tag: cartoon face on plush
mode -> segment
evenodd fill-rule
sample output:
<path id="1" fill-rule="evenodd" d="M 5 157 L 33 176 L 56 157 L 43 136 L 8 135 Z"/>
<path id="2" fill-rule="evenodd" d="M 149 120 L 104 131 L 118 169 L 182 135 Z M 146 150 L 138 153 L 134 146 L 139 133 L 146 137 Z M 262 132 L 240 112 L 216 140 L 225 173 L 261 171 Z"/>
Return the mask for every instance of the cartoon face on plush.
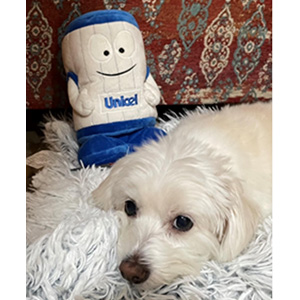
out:
<path id="1" fill-rule="evenodd" d="M 102 33 L 92 35 L 90 39 L 89 46 L 89 52 L 94 60 L 96 60 L 99 64 L 99 70 L 95 71 L 99 74 L 106 77 L 113 77 L 123 75 L 131 71 L 137 66 L 138 62 L 135 55 L 136 51 L 136 43 L 133 34 L 129 31 L 121 30 L 115 36 L 111 35 L 109 39 Z M 100 33 L 103 29 L 99 28 Z"/>
<path id="2" fill-rule="evenodd" d="M 90 85 L 97 85 L 97 92 L 102 92 L 121 91 L 136 88 L 143 85 L 146 75 L 146 64 L 144 48 L 142 36 L 140 30 L 132 24 L 124 21 L 117 21 L 100 24 L 95 24 L 92 26 L 87 26 L 74 31 L 68 34 L 69 35 L 65 38 L 71 40 L 66 42 L 80 45 L 81 50 L 73 54 L 72 58 L 74 66 L 73 71 L 77 75 L 82 87 Z"/>

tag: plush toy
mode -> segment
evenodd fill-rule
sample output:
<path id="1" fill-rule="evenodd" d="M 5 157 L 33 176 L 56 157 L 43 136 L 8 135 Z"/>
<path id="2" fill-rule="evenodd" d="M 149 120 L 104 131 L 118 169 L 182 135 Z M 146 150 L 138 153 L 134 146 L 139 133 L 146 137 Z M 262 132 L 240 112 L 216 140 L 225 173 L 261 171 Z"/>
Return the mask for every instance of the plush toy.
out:
<path id="1" fill-rule="evenodd" d="M 142 36 L 137 23 L 133 16 L 125 11 L 113 10 L 92 11 L 79 17 L 70 23 L 66 30 L 62 43 L 62 53 L 63 61 L 68 80 L 68 94 L 70 103 L 73 109 L 73 120 L 79 145 L 78 158 L 86 166 L 94 164 L 101 165 L 112 163 L 134 150 L 134 148 L 152 139 L 156 140 L 159 136 L 164 135 L 163 131 L 155 127 L 157 114 L 156 107 L 160 100 L 160 92 L 147 66 Z"/>

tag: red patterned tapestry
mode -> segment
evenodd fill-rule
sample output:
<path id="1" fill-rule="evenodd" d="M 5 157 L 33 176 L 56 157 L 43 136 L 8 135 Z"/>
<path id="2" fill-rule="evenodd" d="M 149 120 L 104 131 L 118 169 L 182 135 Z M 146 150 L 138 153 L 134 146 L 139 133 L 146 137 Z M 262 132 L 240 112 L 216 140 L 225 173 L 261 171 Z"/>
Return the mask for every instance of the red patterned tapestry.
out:
<path id="1" fill-rule="evenodd" d="M 69 107 L 66 82 L 61 55 L 61 40 L 66 26 L 73 20 L 82 14 L 90 11 L 102 9 L 120 9 L 130 12 L 136 19 L 143 34 L 148 65 L 162 93 L 161 104 L 199 104 L 232 103 L 270 100 L 272 96 L 272 0 L 266 0 L 112 0 L 41 0 L 37 1 L 27 0 L 27 23 L 26 30 L 27 38 L 26 53 L 27 109 L 65 108 Z"/>

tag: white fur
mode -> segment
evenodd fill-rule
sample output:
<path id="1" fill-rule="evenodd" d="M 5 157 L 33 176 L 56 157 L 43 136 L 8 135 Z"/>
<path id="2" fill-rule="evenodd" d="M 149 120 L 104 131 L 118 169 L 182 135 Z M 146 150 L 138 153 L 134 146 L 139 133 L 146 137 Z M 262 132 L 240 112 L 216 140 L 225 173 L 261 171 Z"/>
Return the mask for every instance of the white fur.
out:
<path id="1" fill-rule="evenodd" d="M 195 112 L 182 119 L 178 127 L 159 141 L 146 145 L 115 163 L 109 175 L 93 194 L 96 205 L 105 209 L 113 208 L 120 211 L 121 229 L 118 247 L 119 261 L 137 252 L 150 267 L 151 273 L 149 279 L 140 286 L 147 288 L 170 282 L 178 276 L 199 274 L 202 264 L 208 260 L 229 261 L 238 255 L 250 242 L 259 222 L 271 212 L 272 150 L 272 112 L 271 103 L 257 103 L 226 107 L 221 112 L 204 110 Z M 171 226 L 178 215 L 188 216 L 195 224 L 188 232 L 179 232 Z M 128 217 L 124 211 L 124 204 L 127 199 L 132 199 L 137 203 L 138 212 L 136 217 Z"/>

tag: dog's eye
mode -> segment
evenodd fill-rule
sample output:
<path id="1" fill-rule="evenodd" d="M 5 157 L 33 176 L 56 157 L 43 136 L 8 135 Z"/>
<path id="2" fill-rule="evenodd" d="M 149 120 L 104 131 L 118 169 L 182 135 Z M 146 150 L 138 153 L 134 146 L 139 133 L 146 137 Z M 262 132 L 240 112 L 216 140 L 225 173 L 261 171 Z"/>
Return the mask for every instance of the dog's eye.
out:
<path id="1" fill-rule="evenodd" d="M 136 216 L 137 212 L 137 208 L 135 202 L 131 200 L 127 200 L 125 203 L 125 212 L 128 216 L 133 217 L 131 216 Z"/>
<path id="2" fill-rule="evenodd" d="M 176 217 L 173 223 L 173 227 L 178 230 L 181 231 L 185 232 L 190 230 L 193 226 L 193 222 L 187 217 L 180 215 Z"/>

